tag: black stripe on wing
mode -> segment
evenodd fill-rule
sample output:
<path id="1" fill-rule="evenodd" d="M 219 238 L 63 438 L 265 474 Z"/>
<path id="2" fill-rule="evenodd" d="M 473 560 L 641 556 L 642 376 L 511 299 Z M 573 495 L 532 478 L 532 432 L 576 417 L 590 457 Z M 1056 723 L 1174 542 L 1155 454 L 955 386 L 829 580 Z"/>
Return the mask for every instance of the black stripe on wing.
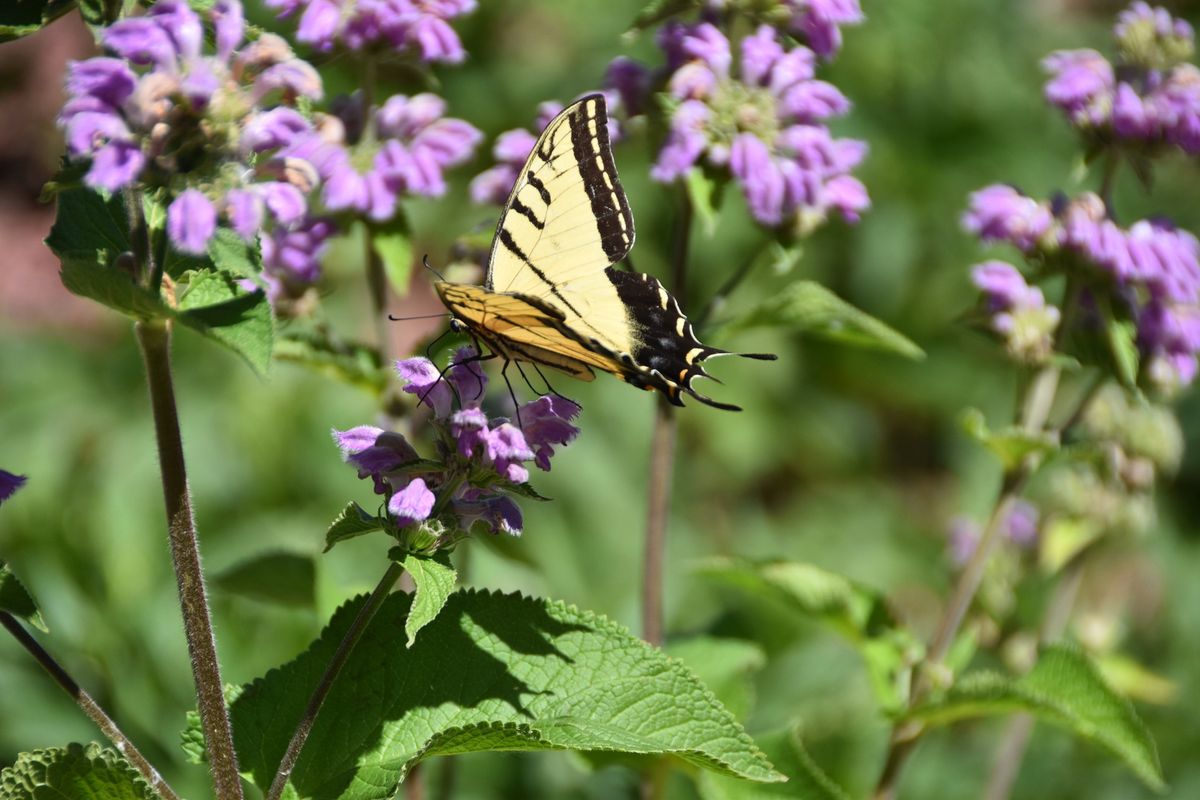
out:
<path id="1" fill-rule="evenodd" d="M 569 115 L 573 151 L 597 227 L 603 249 L 610 264 L 621 260 L 631 249 L 634 239 L 633 218 L 624 192 L 619 180 L 611 150 L 605 101 L 602 94 L 586 96 Z"/>

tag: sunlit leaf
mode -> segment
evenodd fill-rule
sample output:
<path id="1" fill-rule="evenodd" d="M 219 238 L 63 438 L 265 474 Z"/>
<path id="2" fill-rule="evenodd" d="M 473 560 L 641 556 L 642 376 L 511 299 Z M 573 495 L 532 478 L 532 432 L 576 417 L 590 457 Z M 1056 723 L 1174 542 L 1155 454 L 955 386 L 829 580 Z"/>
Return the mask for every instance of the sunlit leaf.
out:
<path id="1" fill-rule="evenodd" d="M 373 800 L 390 798 L 414 764 L 433 756 L 489 750 L 559 750 L 606 751 L 673 756 L 692 765 L 756 781 L 783 780 L 734 719 L 688 669 L 604 618 L 558 603 L 488 592 L 457 591 L 409 649 L 405 645 L 410 596 L 397 592 L 386 599 L 342 669 L 290 780 L 298 798 Z M 364 598 L 341 607 L 319 640 L 306 653 L 248 686 L 230 710 L 241 767 L 258 787 L 268 786 L 312 690 Z"/>
<path id="2" fill-rule="evenodd" d="M 1118 757 L 1150 788 L 1161 789 L 1164 785 L 1155 743 L 1128 700 L 1118 694 L 1106 683 L 1093 663 L 1078 649 L 1061 644 L 1045 647 L 1032 671 L 1019 678 L 988 672 L 969 674 L 958 681 L 943 697 L 929 701 L 911 712 L 911 716 L 933 725 L 941 725 L 965 718 L 1027 711 L 1042 719 L 1066 728 L 1082 738 L 1096 742 Z"/>
<path id="3" fill-rule="evenodd" d="M 412 647 L 420 630 L 434 620 L 444 607 L 457 584 L 457 573 L 451 565 L 446 551 L 440 551 L 431 556 L 423 556 L 410 553 L 404 557 L 403 566 L 413 579 L 415 590 L 411 608 L 405 622 L 405 629 L 408 647 Z"/>
<path id="4" fill-rule="evenodd" d="M 960 425 L 964 431 L 998 457 L 1006 471 L 1016 470 L 1030 455 L 1044 456 L 1058 449 L 1059 445 L 1057 437 L 1045 432 L 1032 432 L 1015 425 L 993 431 L 989 428 L 985 416 L 980 410 L 972 408 L 964 411 L 960 418 Z"/>
<path id="5" fill-rule="evenodd" d="M 762 648 L 752 642 L 737 639 L 700 636 L 670 643 L 664 648 L 669 655 L 684 662 L 736 717 L 743 720 L 749 715 L 754 703 L 754 690 L 753 677 L 767 662 Z"/>
<path id="6" fill-rule="evenodd" d="M 4 561 L 0 559 L 0 611 L 8 613 L 17 618 L 25 621 L 44 632 L 48 632 L 48 628 L 45 623 L 35 600 Z"/>
<path id="7" fill-rule="evenodd" d="M 356 502 L 350 502 L 332 522 L 326 532 L 324 552 L 327 552 L 339 542 L 383 529 L 383 524 L 377 515 L 371 514 L 364 509 Z"/>
<path id="8" fill-rule="evenodd" d="M 274 320 L 269 302 L 262 291 L 246 289 L 231 272 L 189 272 L 187 283 L 179 297 L 179 322 L 220 343 L 237 353 L 259 374 L 265 374 L 269 370 L 274 336 Z"/>
<path id="9" fill-rule="evenodd" d="M 74 743 L 62 748 L 49 748 L 19 754 L 14 764 L 0 772 L 0 796 L 6 800 L 153 800 L 156 796 L 145 781 L 118 753 L 94 743 L 83 745 Z"/>

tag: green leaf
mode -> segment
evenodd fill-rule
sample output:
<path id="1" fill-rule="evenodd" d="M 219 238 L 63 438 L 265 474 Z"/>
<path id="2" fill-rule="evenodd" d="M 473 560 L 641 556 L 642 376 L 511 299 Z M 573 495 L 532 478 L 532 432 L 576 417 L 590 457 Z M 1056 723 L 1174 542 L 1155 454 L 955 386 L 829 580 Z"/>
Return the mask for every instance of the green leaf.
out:
<path id="1" fill-rule="evenodd" d="M 669 656 L 677 658 L 690 668 L 736 718 L 743 720 L 748 717 L 754 703 L 754 690 L 753 675 L 762 669 L 766 662 L 765 654 L 759 646 L 751 642 L 737 639 L 701 636 L 668 644 L 665 649 Z"/>
<path id="2" fill-rule="evenodd" d="M 80 11 L 84 19 L 91 27 L 105 27 L 110 25 L 118 19 L 122 10 L 122 0 L 79 0 Z"/>
<path id="3" fill-rule="evenodd" d="M 1007 472 L 1016 469 L 1031 455 L 1044 456 L 1059 449 L 1058 437 L 1046 432 L 1031 432 L 1019 426 L 1010 426 L 994 431 L 990 429 L 982 411 L 970 407 L 964 411 L 960 417 L 960 427 L 970 436 L 998 457 Z"/>
<path id="4" fill-rule="evenodd" d="M 75 7 L 75 0 L 10 0 L 0 5 L 0 43 L 10 41 L 34 33 Z"/>
<path id="5" fill-rule="evenodd" d="M 276 552 L 259 555 L 225 570 L 214 578 L 215 585 L 228 592 L 270 603 L 293 607 L 312 608 L 315 601 L 315 567 L 312 557 L 295 553 Z"/>
<path id="6" fill-rule="evenodd" d="M 406 296 L 409 291 L 409 283 L 414 259 L 412 238 L 407 230 L 378 231 L 371 233 L 373 248 L 381 260 L 385 273 L 392 288 L 400 297 Z"/>
<path id="7" fill-rule="evenodd" d="M 1137 324 L 1130 320 L 1120 320 L 1110 319 L 1105 326 L 1108 343 L 1118 378 L 1126 387 L 1136 387 L 1140 356 L 1137 340 Z"/>
<path id="8" fill-rule="evenodd" d="M 412 647 L 419 631 L 435 619 L 444 607 L 457 584 L 457 573 L 450 563 L 448 554 L 443 550 L 432 556 L 422 556 L 410 553 L 401 562 L 413 579 L 415 590 L 411 608 L 405 623 L 405 630 L 407 637 L 407 647 Z"/>
<path id="9" fill-rule="evenodd" d="M 1096 742 L 1117 756 L 1148 786 L 1157 790 L 1165 788 L 1155 744 L 1146 727 L 1127 700 L 1118 694 L 1106 683 L 1093 663 L 1078 649 L 1063 645 L 1053 645 L 1045 648 L 1033 670 L 1018 679 L 995 673 L 983 672 L 965 676 L 941 698 L 929 702 L 912 711 L 911 716 L 933 725 L 941 725 L 964 718 L 1024 711 L 1070 730 L 1082 738 Z"/>
<path id="10" fill-rule="evenodd" d="M 883 322 L 854 307 L 820 284 L 810 281 L 797 281 L 764 301 L 740 318 L 727 324 L 726 328 L 732 331 L 761 327 L 784 327 L 842 343 L 892 352 L 913 359 L 924 358 L 924 352 L 915 343 Z"/>
<path id="11" fill-rule="evenodd" d="M 245 241 L 235 232 L 227 228 L 218 228 L 207 249 L 207 256 L 214 268 L 244 278 L 255 278 L 261 271 L 261 258 L 257 245 Z"/>
<path id="12" fill-rule="evenodd" d="M 801 798 L 805 800 L 849 800 L 849 795 L 819 768 L 804 748 L 795 729 L 785 729 L 756 738 L 766 755 L 788 779 L 788 783 L 764 784 L 750 784 L 712 773 L 700 775 L 698 786 L 702 800 L 755 800 L 771 798 Z"/>
<path id="13" fill-rule="evenodd" d="M 883 595 L 842 576 L 809 564 L 781 561 L 754 562 L 736 559 L 715 558 L 701 562 L 695 570 L 701 575 L 746 592 L 753 597 L 771 600 L 806 618 L 815 618 L 830 626 L 856 646 L 863 658 L 874 690 L 885 709 L 899 708 L 903 703 L 908 675 L 921 647 L 910 633 L 896 624 Z"/>
<path id="14" fill-rule="evenodd" d="M 383 529 L 383 525 L 378 516 L 369 513 L 355 502 L 350 502 L 332 522 L 327 530 L 325 539 L 326 544 L 323 552 L 328 552 L 337 544 L 342 541 L 360 536 L 374 531 Z"/>
<path id="15" fill-rule="evenodd" d="M 0 611 L 6 612 L 25 621 L 44 632 L 49 632 L 35 600 L 18 579 L 4 560 L 0 559 Z"/>
<path id="16" fill-rule="evenodd" d="M 179 296 L 180 322 L 227 347 L 239 355 L 259 374 L 265 374 L 269 370 L 274 333 L 274 322 L 269 302 L 262 291 L 247 291 L 241 287 L 232 272 L 190 272 L 186 277 L 188 283 Z"/>
<path id="17" fill-rule="evenodd" d="M 387 386 L 389 379 L 388 371 L 383 368 L 379 352 L 376 348 L 356 342 L 343 342 L 334 338 L 327 330 L 292 330 L 288 329 L 276 343 L 274 353 L 275 359 L 301 365 L 350 385 L 357 386 L 376 394 L 382 393 Z"/>
<path id="18" fill-rule="evenodd" d="M 88 253 L 107 252 L 110 259 L 123 252 L 130 250 L 129 222 L 124 203 L 119 193 L 106 197 L 93 190 L 81 186 L 62 191 L 58 194 L 56 219 L 45 241 L 48 247 L 61 257 L 66 253 Z"/>
<path id="19" fill-rule="evenodd" d="M 433 756 L 489 750 L 576 750 L 671 755 L 692 765 L 758 781 L 783 780 L 729 713 L 689 670 L 603 617 L 554 602 L 489 592 L 457 591 L 410 649 L 404 646 L 403 624 L 411 601 L 405 594 L 389 595 L 345 663 L 290 779 L 297 798 L 376 800 L 391 798 L 414 764 Z M 365 597 L 342 606 L 320 638 L 307 652 L 250 685 L 230 709 L 240 764 L 256 785 L 267 788 L 314 686 Z"/>
<path id="20" fill-rule="evenodd" d="M 719 196 L 721 187 L 717 180 L 705 172 L 702 168 L 697 167 L 692 169 L 687 173 L 685 186 L 691 206 L 697 218 L 701 224 L 701 228 L 705 237 L 711 238 L 715 232 L 718 221 Z"/>
<path id="21" fill-rule="evenodd" d="M 700 0 L 650 0 L 637 15 L 631 27 L 631 32 L 648 28 L 672 16 L 700 7 Z"/>
<path id="22" fill-rule="evenodd" d="M 145 781 L 117 752 L 94 743 L 84 745 L 73 743 L 63 748 L 49 748 L 19 754 L 14 764 L 0 772 L 0 796 L 7 800 L 153 800 L 156 796 Z"/>

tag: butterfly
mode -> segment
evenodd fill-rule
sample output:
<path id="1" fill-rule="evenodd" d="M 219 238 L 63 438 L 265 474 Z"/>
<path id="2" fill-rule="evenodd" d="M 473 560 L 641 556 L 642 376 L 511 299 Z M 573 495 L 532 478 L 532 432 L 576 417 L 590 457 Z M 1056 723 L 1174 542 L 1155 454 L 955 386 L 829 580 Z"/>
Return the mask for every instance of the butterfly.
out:
<path id="1" fill-rule="evenodd" d="M 542 364 L 580 380 L 592 381 L 596 370 L 608 372 L 639 388 L 661 391 L 670 402 L 681 407 L 683 393 L 718 409 L 741 410 L 698 393 L 692 385 L 697 377 L 710 377 L 701 364 L 708 358 L 732 353 L 700 343 L 674 297 L 652 276 L 614 268 L 634 246 L 634 220 L 616 171 L 610 144 L 605 97 L 592 93 L 570 104 L 545 127 L 521 171 L 498 222 L 483 286 L 437 280 L 433 286 L 456 323 L 506 361 Z M 733 354 L 756 359 L 775 359 L 770 354 Z"/>

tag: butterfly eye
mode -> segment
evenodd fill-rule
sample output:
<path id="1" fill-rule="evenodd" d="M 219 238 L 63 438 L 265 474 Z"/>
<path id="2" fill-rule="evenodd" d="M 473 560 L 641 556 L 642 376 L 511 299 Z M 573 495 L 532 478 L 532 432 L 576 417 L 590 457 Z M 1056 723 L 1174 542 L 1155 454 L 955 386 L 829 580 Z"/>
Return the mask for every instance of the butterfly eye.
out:
<path id="1" fill-rule="evenodd" d="M 465 331 L 466 327 L 462 321 L 457 316 L 451 316 L 450 321 L 450 329 L 455 333 L 461 333 Z"/>

